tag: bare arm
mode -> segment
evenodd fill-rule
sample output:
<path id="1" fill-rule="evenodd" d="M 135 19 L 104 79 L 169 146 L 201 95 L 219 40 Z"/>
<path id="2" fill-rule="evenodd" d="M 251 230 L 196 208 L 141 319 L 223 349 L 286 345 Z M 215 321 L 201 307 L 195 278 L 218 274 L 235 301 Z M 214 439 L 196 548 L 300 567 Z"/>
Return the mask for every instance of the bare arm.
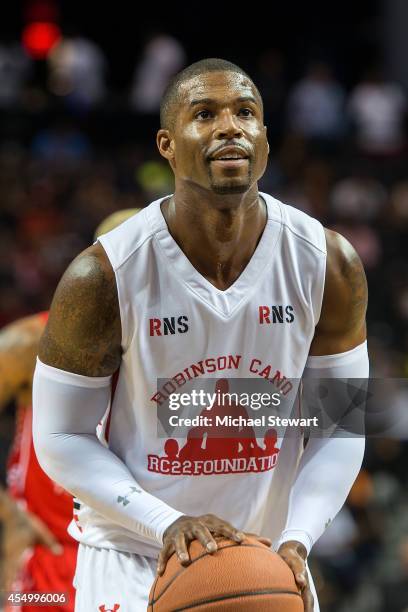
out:
<path id="1" fill-rule="evenodd" d="M 34 315 L 19 320 L 7 326 L 0 331 L 0 412 L 12 399 L 21 394 L 27 394 L 27 399 L 31 402 L 31 392 L 32 380 L 40 338 L 44 329 L 44 323 L 38 316 Z"/>
<path id="2" fill-rule="evenodd" d="M 119 366 L 121 358 L 121 329 L 118 299 L 114 272 L 102 247 L 97 244 L 83 251 L 70 265 L 60 281 L 53 300 L 48 323 L 40 344 L 39 355 L 42 362 L 60 369 L 87 376 L 101 377 L 110 375 L 116 371 Z"/>
<path id="3" fill-rule="evenodd" d="M 2 580 L 0 584 L 0 589 L 8 590 L 11 589 L 15 579 L 24 562 L 24 558 L 23 554 L 27 549 L 39 544 L 48 548 L 55 554 L 62 554 L 62 548 L 53 534 L 46 525 L 36 516 L 30 512 L 22 508 L 0 485 L 0 522 L 2 525 L 2 545 L 3 565 Z"/>
<path id="4" fill-rule="evenodd" d="M 341 235 L 325 229 L 328 252 L 324 294 L 321 315 L 310 350 L 310 355 L 332 355 L 345 352 L 363 343 L 366 337 L 365 317 L 367 305 L 367 285 L 364 271 L 360 260 L 353 247 Z M 307 443 L 292 490 L 292 502 L 295 509 L 301 504 L 303 516 L 314 515 L 324 522 L 327 506 L 335 506 L 333 513 L 335 515 L 344 502 L 350 488 L 360 467 L 364 450 L 364 441 L 360 439 L 354 440 L 337 438 L 327 439 L 311 438 Z M 301 542 L 289 539 L 280 546 L 279 553 L 293 570 L 299 587 L 301 587 L 305 610 L 313 610 L 313 601 L 308 582 L 305 565 L 307 550 Z M 297 518 L 295 523 L 301 527 L 303 523 L 302 519 Z M 335 478 L 337 474 L 343 476 L 341 480 Z M 305 504 L 309 510 L 305 512 Z"/>
<path id="5" fill-rule="evenodd" d="M 95 244 L 76 258 L 64 275 L 55 294 L 47 328 L 41 342 L 38 362 L 34 376 L 33 395 L 33 440 L 39 464 L 52 479 L 107 519 L 137 534 L 147 544 L 154 547 L 161 546 L 165 529 L 182 514 L 146 491 L 140 486 L 125 464 L 112 450 L 101 443 L 96 435 L 97 425 L 108 407 L 111 393 L 111 375 L 118 369 L 121 359 L 121 326 L 116 284 L 113 270 L 102 247 Z M 122 503 L 129 494 L 132 499 Z"/>
<path id="6" fill-rule="evenodd" d="M 324 295 L 321 315 L 310 350 L 310 355 L 329 355 L 347 351 L 361 344 L 366 339 L 366 326 L 365 319 L 368 295 L 366 277 L 361 261 L 356 252 L 347 240 L 336 232 L 325 229 L 328 252 Z"/>
<path id="7" fill-rule="evenodd" d="M 10 518 L 13 513 L 14 507 L 14 503 L 6 490 L 0 484 L 0 521 L 4 521 Z"/>

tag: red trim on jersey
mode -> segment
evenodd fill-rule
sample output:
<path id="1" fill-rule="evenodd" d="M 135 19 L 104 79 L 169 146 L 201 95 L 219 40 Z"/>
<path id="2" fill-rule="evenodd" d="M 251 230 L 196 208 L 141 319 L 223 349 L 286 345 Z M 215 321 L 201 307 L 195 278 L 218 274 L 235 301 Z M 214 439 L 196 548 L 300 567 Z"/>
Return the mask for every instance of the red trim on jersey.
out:
<path id="1" fill-rule="evenodd" d="M 105 439 L 108 444 L 109 441 L 109 436 L 111 419 L 113 402 L 115 393 L 116 391 L 118 381 L 120 369 L 120 366 L 117 371 L 113 374 L 111 386 L 111 396 L 109 412 L 106 423 L 105 432 Z"/>

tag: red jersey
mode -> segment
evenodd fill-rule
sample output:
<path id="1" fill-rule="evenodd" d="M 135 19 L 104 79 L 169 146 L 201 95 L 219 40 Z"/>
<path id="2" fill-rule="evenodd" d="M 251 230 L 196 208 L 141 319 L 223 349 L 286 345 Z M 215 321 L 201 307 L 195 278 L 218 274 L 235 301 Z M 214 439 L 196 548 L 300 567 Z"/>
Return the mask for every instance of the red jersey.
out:
<path id="1" fill-rule="evenodd" d="M 34 514 L 44 522 L 60 543 L 72 543 L 73 539 L 67 534 L 67 528 L 72 518 L 73 508 L 73 497 L 49 478 L 40 467 L 34 450 L 32 434 L 32 406 L 19 406 L 17 412 L 15 436 L 7 464 L 7 479 L 8 489 L 13 498 L 24 503 L 27 510 Z M 39 315 L 45 322 L 48 317 L 48 313 L 43 313 Z"/>

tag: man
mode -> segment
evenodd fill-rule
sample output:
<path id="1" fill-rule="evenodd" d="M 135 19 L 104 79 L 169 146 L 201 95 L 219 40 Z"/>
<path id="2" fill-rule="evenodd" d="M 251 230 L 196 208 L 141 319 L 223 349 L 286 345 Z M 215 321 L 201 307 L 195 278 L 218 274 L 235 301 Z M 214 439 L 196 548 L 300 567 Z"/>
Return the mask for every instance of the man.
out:
<path id="1" fill-rule="evenodd" d="M 3 589 L 22 592 L 64 592 L 67 596 L 67 603 L 54 606 L 57 611 L 69 612 L 74 609 L 75 592 L 72 585 L 77 553 L 77 543 L 66 531 L 72 519 L 72 497 L 45 474 L 38 464 L 32 443 L 32 382 L 39 342 L 49 315 L 45 312 L 23 318 L 8 325 L 0 331 L 0 411 L 14 398 L 17 407 L 15 435 L 7 466 L 7 491 L 0 487 L 0 520 L 3 525 Z M 98 226 L 95 236 L 106 233 L 136 213 L 140 209 L 128 209 L 113 213 Z M 32 612 L 36 608 L 30 605 L 28 609 Z M 75 532 L 75 521 L 70 529 Z"/>
<path id="2" fill-rule="evenodd" d="M 257 533 L 260 541 L 273 542 L 294 573 L 307 612 L 318 609 L 306 564 L 307 552 L 342 505 L 360 467 L 364 450 L 364 440 L 343 438 L 310 439 L 299 461 L 302 444 L 292 437 L 280 449 L 285 461 L 271 461 L 263 471 L 235 470 L 232 460 L 222 473 L 201 473 L 194 458 L 179 460 L 177 443 L 166 444 L 157 436 L 156 409 L 169 390 L 205 375 L 211 378 L 265 377 L 272 383 L 274 374 L 299 379 L 307 366 L 314 374 L 362 377 L 368 375 L 365 318 L 367 296 L 365 276 L 360 261 L 349 243 L 306 215 L 258 192 L 257 183 L 266 168 L 268 148 L 260 94 L 250 78 L 236 65 L 211 58 L 192 65 L 175 77 L 164 94 L 157 142 L 160 154 L 168 160 L 175 174 L 175 194 L 155 202 L 79 256 L 67 270 L 55 294 L 36 369 L 34 393 L 34 433 L 37 452 L 44 469 L 81 500 L 79 518 L 82 529 L 75 581 L 77 611 L 115 608 L 121 612 L 145 609 L 156 569 L 161 573 L 174 550 L 181 564 L 189 564 L 188 542 L 197 538 L 209 552 L 216 552 L 215 534 L 242 542 L 247 532 Z M 104 413 L 112 395 L 107 449 L 94 436 L 95 425 Z M 219 467 L 219 457 L 204 462 Z"/>

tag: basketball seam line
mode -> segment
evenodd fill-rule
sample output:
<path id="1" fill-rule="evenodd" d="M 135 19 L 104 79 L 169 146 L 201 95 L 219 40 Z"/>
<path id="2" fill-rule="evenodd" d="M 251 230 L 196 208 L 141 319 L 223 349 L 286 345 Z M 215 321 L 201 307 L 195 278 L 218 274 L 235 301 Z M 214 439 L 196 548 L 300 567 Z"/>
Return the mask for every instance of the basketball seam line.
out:
<path id="1" fill-rule="evenodd" d="M 278 594 L 278 595 L 283 594 L 301 596 L 298 592 L 290 591 L 280 590 L 266 589 L 268 590 L 263 590 L 247 592 L 240 592 L 227 595 L 221 596 L 215 598 L 203 600 L 190 604 L 186 607 L 172 609 L 171 612 L 182 612 L 204 604 L 209 604 L 242 596 L 246 597 L 250 597 L 259 595 Z"/>
<path id="2" fill-rule="evenodd" d="M 192 565 L 197 561 L 198 561 L 209 554 L 211 554 L 205 551 L 195 559 L 191 561 L 189 565 L 184 568 L 179 570 L 173 577 L 162 592 L 157 599 L 153 599 L 150 603 L 153 604 L 157 602 L 163 595 L 166 591 L 179 576 L 182 575 L 183 571 Z M 262 547 L 252 544 L 240 544 L 240 546 L 260 548 Z M 221 550 L 232 547 L 234 547 L 238 544 L 230 544 L 217 550 Z M 154 589 L 154 591 L 157 585 L 158 578 L 156 578 L 156 583 Z M 274 551 L 269 551 L 272 552 Z"/>
<path id="3" fill-rule="evenodd" d="M 206 551 L 196 558 L 197 559 L 192 560 L 190 564 L 184 568 L 178 571 L 173 577 L 162 592 L 156 600 L 153 593 L 153 600 L 149 601 L 149 605 L 152 605 L 158 602 L 161 597 L 163 596 L 166 591 L 180 575 L 182 575 L 183 571 L 189 567 L 209 554 L 211 554 Z M 242 543 L 238 545 L 241 547 L 251 547 L 260 549 L 265 551 L 271 554 L 276 554 L 273 550 L 254 544 L 248 544 Z M 219 549 L 220 551 L 229 548 L 235 547 L 239 544 L 230 544 Z M 156 577 L 155 583 L 153 591 L 155 591 L 159 577 Z"/>

